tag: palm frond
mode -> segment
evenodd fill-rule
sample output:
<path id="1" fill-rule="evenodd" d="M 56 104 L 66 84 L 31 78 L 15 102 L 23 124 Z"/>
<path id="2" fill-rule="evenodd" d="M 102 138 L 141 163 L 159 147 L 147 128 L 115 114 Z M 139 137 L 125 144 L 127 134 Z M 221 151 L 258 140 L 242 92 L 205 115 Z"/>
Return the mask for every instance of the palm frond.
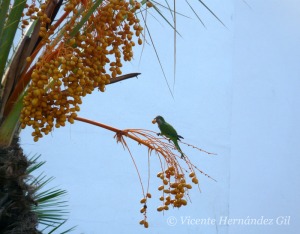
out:
<path id="1" fill-rule="evenodd" d="M 163 20 L 174 31 L 174 55 L 173 82 L 173 92 L 171 91 L 169 83 L 163 68 L 162 63 L 159 57 L 158 52 L 155 47 L 151 34 L 146 22 L 145 23 L 146 32 L 148 32 L 150 40 L 159 63 L 165 80 L 167 84 L 169 90 L 173 98 L 174 98 L 174 94 L 173 93 L 175 88 L 176 76 L 176 54 L 177 35 L 181 36 L 177 28 L 177 15 L 185 16 L 184 14 L 180 14 L 177 10 L 176 4 L 176 0 L 173 0 L 173 4 L 172 8 L 171 5 L 168 0 L 165 0 L 165 6 L 163 3 L 153 0 L 150 2 L 153 4 L 152 8 Z M 198 0 L 204 8 L 210 12 L 223 26 L 227 28 L 226 26 L 221 20 L 202 0 Z M 186 0 L 186 3 L 195 15 L 202 25 L 206 28 L 205 24 L 199 16 L 196 11 L 190 3 Z M 170 12 L 171 19 L 168 19 L 167 14 L 166 14 L 161 10 L 166 10 Z M 146 4 L 147 0 L 143 0 L 140 4 Z M 141 14 L 143 18 L 144 22 L 145 20 L 143 14 Z"/>
<path id="2" fill-rule="evenodd" d="M 4 71 L 5 66 L 8 59 L 9 54 L 19 23 L 22 16 L 22 13 L 25 7 L 26 3 L 26 1 L 22 0 L 16 0 L 8 15 L 7 19 L 3 19 L 4 16 L 6 18 L 7 8 L 7 4 L 9 5 L 10 1 L 5 1 L 6 3 L 2 3 L 4 7 L 3 8 L 3 13 L 1 9 L 1 11 L 2 17 L 1 15 L 0 22 L 6 22 L 4 26 L 0 28 L 1 37 L 0 38 L 0 48 L 1 52 L 0 57 L 0 82 L 1 82 Z"/>
<path id="3" fill-rule="evenodd" d="M 186 1 L 186 2 L 197 18 L 206 29 L 206 27 L 204 23 L 201 19 L 197 13 L 187 0 Z"/>
<path id="4" fill-rule="evenodd" d="M 197 0 L 213 15 L 226 29 L 227 27 L 215 13 L 201 0 Z"/>
<path id="5" fill-rule="evenodd" d="M 54 228 L 47 233 L 50 234 L 55 232 L 53 231 L 55 231 L 59 228 L 66 223 L 66 220 L 64 221 Z M 68 233 L 69 233 L 74 230 L 75 230 L 75 227 L 73 227 L 65 231 L 59 233 L 63 234 Z"/>
<path id="6" fill-rule="evenodd" d="M 28 174 L 30 174 L 34 171 L 41 167 L 41 166 L 45 164 L 45 161 L 38 162 L 38 159 L 42 156 L 40 155 L 35 155 L 37 154 L 33 155 L 30 159 L 29 157 L 29 162 L 30 160 L 31 164 L 28 168 L 27 171 Z"/>
<path id="7" fill-rule="evenodd" d="M 153 9 L 160 15 L 173 30 L 181 36 L 179 32 L 177 30 L 175 26 L 176 25 L 173 25 L 161 11 L 157 6 L 153 5 Z M 176 15 L 176 12 L 175 13 Z M 175 18 L 174 19 L 175 21 Z"/>
<path id="8" fill-rule="evenodd" d="M 160 65 L 161 70 L 165 79 L 167 85 L 170 93 L 173 99 L 174 99 L 174 96 L 171 89 L 169 84 L 165 73 L 163 68 L 162 63 L 159 56 L 158 52 L 156 48 L 153 40 L 149 30 L 148 26 L 145 24 L 147 32 L 148 32 L 151 43 L 153 47 L 158 61 Z"/>
<path id="9" fill-rule="evenodd" d="M 59 228 L 65 224 L 67 220 L 67 215 L 69 214 L 67 201 L 63 199 L 67 192 L 68 191 L 53 187 L 48 189 L 44 189 L 54 180 L 54 177 L 47 177 L 44 173 L 40 173 L 35 177 L 29 177 L 28 182 L 34 189 L 34 194 L 33 198 L 36 204 L 31 207 L 32 210 L 37 216 L 40 226 L 44 228 L 43 231 L 47 230 L 47 233 L 52 233 L 56 232 Z M 45 164 L 45 161 L 39 161 L 41 155 L 35 155 L 30 158 L 31 166 L 26 170 L 31 174 L 40 168 Z M 61 231 L 57 233 L 68 233 L 74 230 L 75 226 L 65 231 Z"/>

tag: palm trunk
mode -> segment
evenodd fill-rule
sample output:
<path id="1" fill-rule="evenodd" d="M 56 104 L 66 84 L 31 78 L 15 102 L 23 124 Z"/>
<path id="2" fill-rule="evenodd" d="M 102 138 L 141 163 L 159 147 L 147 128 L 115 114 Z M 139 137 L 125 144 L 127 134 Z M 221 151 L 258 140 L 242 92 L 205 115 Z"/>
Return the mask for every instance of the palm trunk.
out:
<path id="1" fill-rule="evenodd" d="M 28 176 L 27 169 L 30 164 L 19 145 L 18 138 L 14 138 L 11 146 L 4 148 L 0 148 L 0 233 L 7 234 L 29 234 L 42 233 L 37 230 L 38 220 L 36 214 L 30 210 L 35 203 L 33 197 L 33 188 L 26 183 Z"/>

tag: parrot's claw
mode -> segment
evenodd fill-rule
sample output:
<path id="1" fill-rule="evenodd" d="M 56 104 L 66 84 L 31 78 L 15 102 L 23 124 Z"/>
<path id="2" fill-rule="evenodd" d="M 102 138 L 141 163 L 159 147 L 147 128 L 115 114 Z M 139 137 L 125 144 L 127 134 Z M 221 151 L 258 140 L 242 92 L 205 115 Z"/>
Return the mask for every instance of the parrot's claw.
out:
<path id="1" fill-rule="evenodd" d="M 157 132 L 157 136 L 160 136 L 162 134 L 158 133 Z"/>
<path id="2" fill-rule="evenodd" d="M 184 159 L 185 158 L 184 154 L 181 154 L 181 159 Z"/>

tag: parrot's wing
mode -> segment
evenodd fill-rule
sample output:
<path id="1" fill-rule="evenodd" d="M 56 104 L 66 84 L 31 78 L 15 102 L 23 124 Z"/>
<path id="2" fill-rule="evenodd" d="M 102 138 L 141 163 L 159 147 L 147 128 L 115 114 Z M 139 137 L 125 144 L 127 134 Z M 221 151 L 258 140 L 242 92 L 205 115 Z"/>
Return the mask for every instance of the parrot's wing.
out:
<path id="1" fill-rule="evenodd" d="M 179 136 L 176 131 L 171 125 L 167 123 L 164 123 L 159 125 L 159 129 L 161 130 L 161 134 L 167 137 L 168 138 L 173 141 L 176 148 L 181 154 L 181 158 L 184 158 L 184 154 L 181 150 L 180 145 L 179 147 L 178 142 L 179 138 L 184 138 L 180 136 Z"/>
<path id="2" fill-rule="evenodd" d="M 176 131 L 171 125 L 167 123 L 164 123 L 159 126 L 159 127 L 161 131 L 161 134 L 164 135 L 169 138 L 177 139 L 178 137 L 178 135 Z"/>

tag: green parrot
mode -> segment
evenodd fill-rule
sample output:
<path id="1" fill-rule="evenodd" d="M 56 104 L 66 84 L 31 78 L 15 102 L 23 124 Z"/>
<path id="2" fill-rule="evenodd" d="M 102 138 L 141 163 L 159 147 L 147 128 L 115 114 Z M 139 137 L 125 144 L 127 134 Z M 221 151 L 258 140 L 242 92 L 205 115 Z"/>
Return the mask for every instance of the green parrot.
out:
<path id="1" fill-rule="evenodd" d="M 181 158 L 184 158 L 184 153 L 182 152 L 180 146 L 179 148 L 178 139 L 180 142 L 180 138 L 183 139 L 183 137 L 177 134 L 177 132 L 170 124 L 166 122 L 162 116 L 157 116 L 157 117 L 153 119 L 152 123 L 154 124 L 157 123 L 159 128 L 161 132 L 162 133 L 158 133 L 158 135 L 162 135 L 168 138 L 170 139 L 168 140 L 172 140 L 176 148 L 181 154 Z"/>

